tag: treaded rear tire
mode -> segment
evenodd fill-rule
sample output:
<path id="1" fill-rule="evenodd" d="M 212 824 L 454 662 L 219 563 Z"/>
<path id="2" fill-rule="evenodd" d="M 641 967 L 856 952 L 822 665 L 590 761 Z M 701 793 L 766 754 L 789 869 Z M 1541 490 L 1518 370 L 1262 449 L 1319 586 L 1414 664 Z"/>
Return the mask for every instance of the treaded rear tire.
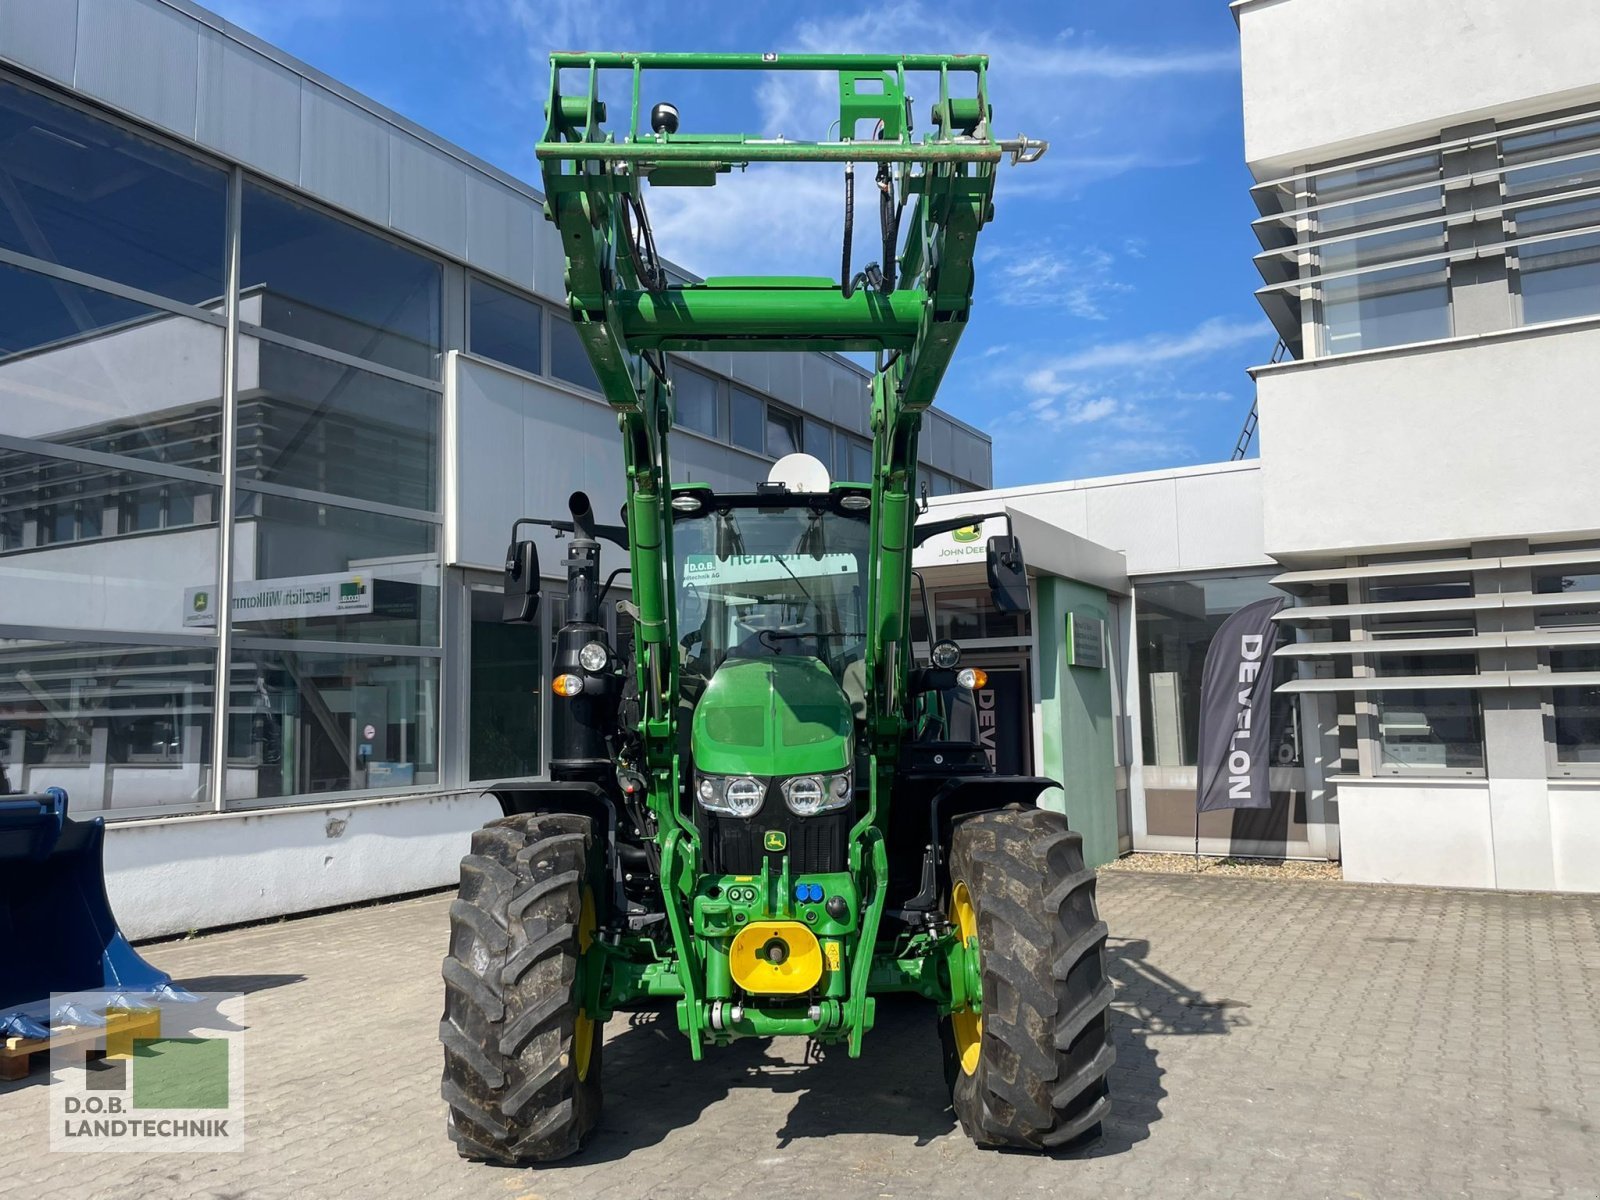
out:
<path id="1" fill-rule="evenodd" d="M 1095 912 L 1095 872 L 1084 865 L 1081 836 L 1070 831 L 1063 816 L 1040 809 L 1011 808 L 967 817 L 954 831 L 950 863 L 951 883 L 965 883 L 977 915 L 982 977 L 982 1031 L 978 1063 L 970 1076 L 961 1070 L 950 1019 L 939 1022 L 955 1112 L 967 1134 L 980 1146 L 1043 1150 L 1083 1148 L 1097 1139 L 1110 1105 L 1106 1075 L 1114 1059 L 1109 1017 L 1112 986 L 1105 971 L 1104 950 L 1107 928 Z"/>
<path id="2" fill-rule="evenodd" d="M 585 883 L 593 877 L 595 846 L 591 820 L 566 814 L 518 815 L 491 822 L 473 834 L 470 853 L 461 861 L 460 893 L 450 908 L 450 950 L 442 966 L 446 1004 L 439 1032 L 445 1053 L 441 1092 L 449 1107 L 449 1133 L 463 1158 L 513 1164 L 555 1160 L 574 1153 L 599 1120 L 602 1030 L 596 1022 L 586 1076 L 579 1080 L 574 1037 L 580 1011 L 574 991 L 579 957 L 579 926 Z"/>

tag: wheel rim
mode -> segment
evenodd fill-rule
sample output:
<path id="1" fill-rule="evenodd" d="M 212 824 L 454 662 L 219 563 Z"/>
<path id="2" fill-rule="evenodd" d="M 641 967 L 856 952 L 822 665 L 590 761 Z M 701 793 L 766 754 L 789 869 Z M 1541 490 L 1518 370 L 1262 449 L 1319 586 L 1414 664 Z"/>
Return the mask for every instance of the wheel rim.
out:
<path id="1" fill-rule="evenodd" d="M 581 1081 L 587 1078 L 593 1056 L 593 1050 L 598 1031 L 595 1023 L 588 1014 L 586 1009 L 580 1004 L 574 1022 L 573 1045 L 573 1057 L 577 1078 Z M 577 934 L 580 957 L 589 949 L 596 925 L 595 907 L 591 890 L 586 886 L 582 892 Z M 584 978 L 581 970 L 578 978 Z"/>
<path id="2" fill-rule="evenodd" d="M 970 1001 L 962 1009 L 953 1011 L 950 1016 L 958 1060 L 963 1073 L 970 1076 L 975 1072 L 981 1055 L 982 1027 L 982 1014 L 971 1010 Z M 969 954 L 978 954 L 978 926 L 977 915 L 965 882 L 956 882 L 952 892 L 949 916 Z"/>

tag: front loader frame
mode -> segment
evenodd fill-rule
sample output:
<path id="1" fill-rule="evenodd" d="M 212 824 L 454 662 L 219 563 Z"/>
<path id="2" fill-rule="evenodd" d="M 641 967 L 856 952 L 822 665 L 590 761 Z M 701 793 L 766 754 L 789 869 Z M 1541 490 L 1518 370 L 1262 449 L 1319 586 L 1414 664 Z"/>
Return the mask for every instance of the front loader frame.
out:
<path id="1" fill-rule="evenodd" d="M 993 214 L 994 172 L 1003 157 L 1030 162 L 1044 147 L 1026 139 L 998 140 L 991 131 L 984 55 L 566 54 L 553 54 L 546 127 L 535 150 L 543 170 L 546 215 L 561 231 L 570 313 L 623 435 L 628 549 L 637 625 L 632 669 L 639 705 L 637 733 L 672 957 L 662 959 L 655 941 L 627 928 L 621 907 L 583 966 L 580 987 L 596 1015 L 647 998 L 673 997 L 693 1055 L 728 1036 L 803 1033 L 846 1042 L 854 1056 L 873 1021 L 873 993 L 911 990 L 949 1007 L 974 1001 L 975 955 L 937 919 L 914 924 L 887 950 L 877 943 L 890 898 L 890 797 L 908 738 L 909 609 L 918 430 L 969 317 L 976 236 Z M 864 890 L 858 924 L 850 933 L 848 988 L 811 1014 L 773 1008 L 720 1011 L 703 994 L 708 951 L 689 929 L 701 838 L 681 804 L 668 435 L 672 419 L 664 352 L 713 350 L 872 351 L 879 365 L 872 379 L 871 573 L 868 587 L 865 810 L 848 837 L 849 872 Z M 655 255 L 641 186 L 707 185 L 733 170 L 767 162 L 816 163 L 872 164 L 906 237 L 902 253 L 886 223 L 886 259 L 854 279 L 751 277 L 674 281 Z M 642 77 L 686 70 L 732 72 L 817 71 L 836 73 L 839 83 L 839 138 L 809 142 L 718 132 L 678 132 L 676 115 L 642 125 Z M 496 792 L 505 812 L 573 811 L 608 820 L 610 870 L 616 873 L 616 805 L 603 789 L 535 784 Z M 961 813 L 1035 798 L 1050 780 L 990 781 L 962 786 Z M 623 135 L 608 131 L 600 84 L 606 75 L 625 77 L 631 102 Z M 927 79 L 934 93 L 931 133 L 914 139 L 909 82 Z M 932 828 L 915 842 L 938 872 L 950 835 L 936 810 Z"/>

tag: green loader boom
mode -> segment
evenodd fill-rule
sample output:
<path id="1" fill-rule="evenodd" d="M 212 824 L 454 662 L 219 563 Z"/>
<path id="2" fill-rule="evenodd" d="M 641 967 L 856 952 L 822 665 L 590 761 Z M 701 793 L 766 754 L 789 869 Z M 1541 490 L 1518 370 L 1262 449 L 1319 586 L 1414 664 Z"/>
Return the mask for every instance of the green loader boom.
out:
<path id="1" fill-rule="evenodd" d="M 957 1113 L 979 1143 L 1044 1148 L 1094 1136 L 1103 1113 L 1109 1052 L 1103 938 L 1077 836 L 1037 802 L 1053 780 L 996 776 L 976 741 L 951 736 L 950 714 L 983 673 L 957 670 L 959 646 L 938 643 L 928 664 L 915 663 L 910 624 L 913 549 L 927 533 L 973 524 L 989 513 L 918 526 L 917 436 L 971 312 L 977 235 L 991 219 L 998 165 L 1038 159 L 1043 143 L 994 136 L 984 55 L 564 54 L 554 54 L 539 158 L 549 218 L 560 231 L 569 311 L 622 433 L 627 498 L 621 527 L 597 526 L 577 495 L 568 530 L 571 619 L 557 641 L 551 782 L 497 790 L 506 817 L 480 832 L 465 863 L 446 967 L 445 1084 L 456 1142 L 465 1156 L 524 1162 L 572 1153 L 598 1118 L 600 1027 L 615 1010 L 670 1003 L 693 1059 L 739 1036 L 805 1035 L 861 1055 L 883 993 L 915 993 L 937 1006 Z M 666 354 L 711 351 L 863 351 L 871 354 L 871 479 L 770 482 L 739 497 L 672 481 L 667 441 L 674 421 Z M 845 232 L 840 277 L 684 278 L 658 257 L 645 203 L 651 188 L 724 186 L 767 163 L 835 163 L 844 170 Z M 672 104 L 646 105 L 642 89 L 680 72 L 824 72 L 838 81 L 835 140 L 804 141 L 684 128 Z M 631 584 L 632 661 L 613 655 L 597 619 L 598 540 L 626 546 Z M 857 166 L 878 209 L 882 255 L 852 272 L 850 218 Z M 990 576 L 999 606 L 1027 607 L 1021 549 L 1010 536 L 990 540 Z M 537 555 L 514 538 L 508 561 L 508 615 L 527 619 L 537 601 Z M 912 81 L 933 96 L 926 134 L 913 133 Z M 611 126 L 601 84 L 629 97 L 625 126 Z M 1029 1071 L 1019 1040 L 1031 1037 L 1049 1068 Z M 1027 993 L 993 1014 L 995 986 Z M 1028 941 L 1027 966 L 1007 963 Z"/>

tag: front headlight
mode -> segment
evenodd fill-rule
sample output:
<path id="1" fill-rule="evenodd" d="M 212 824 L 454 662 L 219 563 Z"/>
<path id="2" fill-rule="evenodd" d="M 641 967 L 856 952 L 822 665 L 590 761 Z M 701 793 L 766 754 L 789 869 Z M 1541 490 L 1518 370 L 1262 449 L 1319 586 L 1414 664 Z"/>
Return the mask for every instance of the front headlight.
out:
<path id="1" fill-rule="evenodd" d="M 848 771 L 836 774 L 798 776 L 785 780 L 781 787 L 787 807 L 798 816 L 810 816 L 844 807 L 853 800 L 852 772 Z"/>
<path id="2" fill-rule="evenodd" d="M 696 787 L 696 797 L 699 804 L 709 812 L 744 818 L 752 816 L 761 809 L 767 788 L 764 782 L 752 776 L 738 776 L 700 775 Z"/>

